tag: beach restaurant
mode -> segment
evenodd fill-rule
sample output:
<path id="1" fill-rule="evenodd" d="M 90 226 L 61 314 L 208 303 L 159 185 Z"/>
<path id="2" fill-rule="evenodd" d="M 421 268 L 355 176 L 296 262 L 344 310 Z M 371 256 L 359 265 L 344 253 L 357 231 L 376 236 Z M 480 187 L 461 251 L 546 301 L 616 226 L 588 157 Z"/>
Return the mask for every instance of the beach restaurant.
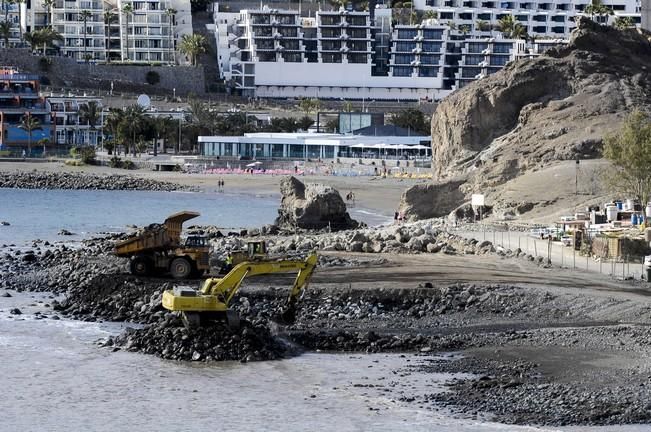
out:
<path id="1" fill-rule="evenodd" d="M 431 157 L 430 136 L 371 136 L 317 133 L 249 133 L 242 136 L 199 136 L 198 141 L 202 156 L 236 160 L 307 159 L 331 159 L 340 157 L 385 159 L 427 159 Z"/>

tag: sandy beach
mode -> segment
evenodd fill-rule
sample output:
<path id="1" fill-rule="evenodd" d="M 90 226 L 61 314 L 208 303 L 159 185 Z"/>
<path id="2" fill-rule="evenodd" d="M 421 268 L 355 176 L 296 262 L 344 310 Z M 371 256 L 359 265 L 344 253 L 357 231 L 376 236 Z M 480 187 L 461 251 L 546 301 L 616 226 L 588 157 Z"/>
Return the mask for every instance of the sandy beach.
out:
<path id="1" fill-rule="evenodd" d="M 28 172 L 36 170 L 42 172 L 62 172 L 96 174 L 113 174 L 128 175 L 160 181 L 166 181 L 189 186 L 195 186 L 207 191 L 217 190 L 217 182 L 220 178 L 224 180 L 225 186 L 225 191 L 230 192 L 280 196 L 280 182 L 283 176 L 259 175 L 223 175 L 186 173 L 180 172 L 162 172 L 140 169 L 131 171 L 100 166 L 84 166 L 80 167 L 68 166 L 60 162 L 0 162 L 0 172 Z M 409 187 L 425 180 L 384 178 L 362 176 L 358 177 L 316 176 L 305 175 L 300 177 L 301 181 L 312 183 L 320 183 L 332 186 L 338 190 L 343 197 L 351 191 L 355 194 L 355 205 L 389 217 L 397 208 L 402 192 Z"/>

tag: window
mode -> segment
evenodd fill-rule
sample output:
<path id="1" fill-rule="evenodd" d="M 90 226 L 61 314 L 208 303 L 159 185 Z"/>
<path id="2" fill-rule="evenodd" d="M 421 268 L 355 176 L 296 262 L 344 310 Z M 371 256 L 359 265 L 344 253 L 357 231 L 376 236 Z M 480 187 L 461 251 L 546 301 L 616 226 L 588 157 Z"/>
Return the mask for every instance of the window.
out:
<path id="1" fill-rule="evenodd" d="M 480 68 L 464 68 L 463 67 L 461 76 L 464 78 L 474 78 L 474 77 L 482 72 Z"/>
<path id="2" fill-rule="evenodd" d="M 512 44 L 496 43 L 495 43 L 493 48 L 493 52 L 498 53 L 509 53 L 512 48 Z"/>
<path id="3" fill-rule="evenodd" d="M 349 17 L 348 21 L 350 25 L 355 26 L 366 26 L 366 17 L 364 16 L 351 16 L 353 17 Z"/>
<path id="4" fill-rule="evenodd" d="M 295 28 L 282 28 L 278 30 L 281 35 L 285 37 L 297 37 L 297 29 Z"/>
<path id="5" fill-rule="evenodd" d="M 368 47 L 366 42 L 358 41 L 351 41 L 353 42 L 348 42 L 348 44 L 349 48 L 353 51 L 367 51 Z"/>
<path id="6" fill-rule="evenodd" d="M 340 29 L 332 28 L 324 28 L 322 29 L 321 30 L 321 36 L 324 38 L 337 38 L 341 35 L 341 31 Z"/>
<path id="7" fill-rule="evenodd" d="M 395 55 L 394 56 L 394 64 L 409 64 L 416 59 L 414 55 L 398 54 Z"/>
<path id="8" fill-rule="evenodd" d="M 440 62 L 440 56 L 436 55 L 421 55 L 420 58 L 421 63 L 426 65 L 439 64 Z"/>
<path id="9" fill-rule="evenodd" d="M 282 158 L 283 156 L 283 149 L 284 145 L 282 144 L 272 144 L 272 157 L 277 158 Z"/>
<path id="10" fill-rule="evenodd" d="M 366 30 L 362 29 L 350 29 L 346 31 L 348 32 L 347 33 L 350 37 L 351 38 L 356 39 L 354 38 L 361 39 L 365 39 L 367 38 L 367 34 Z"/>
<path id="11" fill-rule="evenodd" d="M 274 41 L 269 39 L 256 39 L 256 45 L 257 49 L 264 50 L 274 49 Z"/>
<path id="12" fill-rule="evenodd" d="M 297 40 L 285 40 L 280 42 L 281 46 L 288 50 L 299 50 L 299 41 Z"/>
<path id="13" fill-rule="evenodd" d="M 424 30 L 423 31 L 423 35 L 424 39 L 433 39 L 438 40 L 443 38 L 443 30 L 430 30 L 426 29 Z"/>
<path id="14" fill-rule="evenodd" d="M 412 50 L 416 48 L 416 43 L 414 42 L 397 42 L 396 45 L 396 51 L 401 52 L 411 52 Z"/>
<path id="15" fill-rule="evenodd" d="M 322 56 L 322 62 L 325 63 L 340 63 L 342 62 L 342 58 L 341 54 L 327 53 L 323 53 Z"/>
<path id="16" fill-rule="evenodd" d="M 287 62 L 300 62 L 302 61 L 301 54 L 299 53 L 285 53 L 283 56 L 284 61 Z"/>
<path id="17" fill-rule="evenodd" d="M 402 67 L 394 67 L 393 70 L 393 76 L 398 77 L 406 77 L 411 76 L 412 72 L 412 68 L 410 67 L 404 67 L 400 66 Z"/>
<path id="18" fill-rule="evenodd" d="M 422 45 L 423 52 L 439 52 L 441 51 L 442 43 L 438 42 L 423 42 Z"/>
<path id="19" fill-rule="evenodd" d="M 255 29 L 254 34 L 255 32 L 255 36 L 266 36 L 268 37 L 272 36 L 272 29 L 269 27 L 262 27 Z"/>
<path id="20" fill-rule="evenodd" d="M 418 76 L 421 77 L 436 77 L 438 74 L 438 68 L 434 67 L 428 67 L 424 68 L 420 67 L 418 72 Z"/>
<path id="21" fill-rule="evenodd" d="M 495 66 L 502 66 L 509 62 L 510 58 L 506 56 L 491 56 L 490 61 L 490 65 Z"/>
<path id="22" fill-rule="evenodd" d="M 479 63 L 484 61 L 485 59 L 483 55 L 466 55 L 465 58 L 465 64 L 468 65 L 478 65 Z"/>
<path id="23" fill-rule="evenodd" d="M 358 53 L 354 54 L 349 54 L 348 57 L 348 61 L 349 63 L 353 63 L 360 64 L 367 63 L 368 57 L 367 59 L 367 54 L 361 54 Z"/>
<path id="24" fill-rule="evenodd" d="M 412 39 L 417 36 L 417 30 L 413 29 L 400 29 L 402 30 L 398 30 L 398 39 Z"/>
<path id="25" fill-rule="evenodd" d="M 488 48 L 488 47 L 487 43 L 468 43 L 467 48 L 467 52 L 472 53 L 480 53 L 484 50 Z"/>
<path id="26" fill-rule="evenodd" d="M 342 44 L 338 41 L 322 41 L 322 50 L 327 51 L 331 51 L 335 50 L 336 51 L 340 49 Z"/>

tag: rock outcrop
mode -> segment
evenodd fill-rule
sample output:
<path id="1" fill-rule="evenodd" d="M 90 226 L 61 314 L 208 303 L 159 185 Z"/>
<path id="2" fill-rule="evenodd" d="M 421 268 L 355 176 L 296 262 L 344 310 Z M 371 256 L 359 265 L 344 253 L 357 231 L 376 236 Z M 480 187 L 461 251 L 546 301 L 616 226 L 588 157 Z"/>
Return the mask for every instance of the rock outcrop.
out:
<path id="1" fill-rule="evenodd" d="M 449 96 L 437 107 L 432 120 L 432 138 L 433 172 L 440 181 L 465 175 L 469 183 L 462 188 L 465 193 L 502 184 L 528 170 L 538 168 L 554 161 L 593 158 L 599 157 L 603 136 L 617 129 L 625 115 L 634 108 L 651 105 L 651 82 L 648 78 L 651 70 L 651 46 L 648 33 L 637 29 L 620 30 L 599 25 L 587 19 L 581 19 L 567 46 L 554 48 L 538 58 L 516 60 L 497 73 L 473 83 Z"/>
<path id="2" fill-rule="evenodd" d="M 333 230 L 339 230 L 356 228 L 359 224 L 349 216 L 346 210 L 346 206 L 338 191 L 328 186 L 320 184 L 305 184 L 292 176 L 282 180 L 280 186 L 282 198 L 278 217 L 275 222 L 280 228 L 289 229 L 296 227 L 304 229 L 318 229 L 329 228 Z"/>
<path id="3" fill-rule="evenodd" d="M 462 180 L 448 182 L 435 184 L 415 185 L 403 192 L 399 206 L 399 210 L 405 219 L 411 221 L 426 219 L 444 216 L 454 209 L 465 199 L 460 187 L 465 182 Z"/>

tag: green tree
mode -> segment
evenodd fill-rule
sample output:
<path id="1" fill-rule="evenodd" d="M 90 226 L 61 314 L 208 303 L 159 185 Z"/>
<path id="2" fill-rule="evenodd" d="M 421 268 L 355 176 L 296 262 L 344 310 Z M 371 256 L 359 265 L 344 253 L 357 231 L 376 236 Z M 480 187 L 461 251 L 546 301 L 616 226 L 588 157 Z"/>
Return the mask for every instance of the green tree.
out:
<path id="1" fill-rule="evenodd" d="M 311 117 L 307 116 L 303 116 L 298 120 L 297 125 L 300 130 L 307 131 L 315 122 Z"/>
<path id="2" fill-rule="evenodd" d="M 11 35 L 12 29 L 12 24 L 8 21 L 4 21 L 0 23 L 0 37 L 2 37 L 4 41 L 4 45 L 5 49 L 9 48 L 9 39 Z"/>
<path id="3" fill-rule="evenodd" d="M 589 15 L 592 20 L 597 15 L 597 22 L 603 22 L 604 17 L 609 15 L 613 15 L 614 13 L 611 7 L 605 5 L 599 0 L 592 0 L 590 4 L 585 7 L 584 13 Z"/>
<path id="4" fill-rule="evenodd" d="M 173 40 L 174 32 L 174 28 L 175 18 L 178 11 L 173 8 L 169 8 L 165 10 L 165 14 L 167 17 L 169 22 L 168 35 L 168 48 L 170 52 L 168 58 L 173 59 L 173 63 L 176 64 L 176 58 Z"/>
<path id="5" fill-rule="evenodd" d="M 477 30 L 482 32 L 486 32 L 491 30 L 491 26 L 489 22 L 482 20 L 477 20 L 476 23 L 476 28 Z"/>
<path id="6" fill-rule="evenodd" d="M 612 163 L 613 169 L 608 172 L 605 178 L 607 184 L 614 190 L 629 196 L 635 196 L 643 204 L 648 202 L 651 195 L 651 145 L 651 122 L 648 115 L 639 110 L 635 110 L 626 118 L 620 131 L 606 136 L 604 140 L 603 156 Z"/>
<path id="7" fill-rule="evenodd" d="M 628 16 L 618 16 L 620 17 L 616 17 L 613 23 L 613 26 L 618 29 L 621 30 L 628 28 L 634 27 L 636 25 L 635 24 L 632 18 Z"/>
<path id="8" fill-rule="evenodd" d="M 89 126 L 90 126 L 90 130 L 96 130 L 96 126 L 99 122 L 101 117 L 101 109 L 98 104 L 94 101 L 89 101 L 88 103 L 80 106 L 78 111 L 80 122 L 82 122 Z"/>
<path id="9" fill-rule="evenodd" d="M 83 45 L 84 51 L 83 57 L 87 64 L 88 63 L 87 50 L 87 22 L 89 18 L 92 18 L 92 13 L 88 10 L 82 10 L 79 14 L 79 18 L 83 23 Z"/>
<path id="10" fill-rule="evenodd" d="M 393 115 L 389 121 L 393 125 L 410 130 L 414 134 L 428 135 L 431 133 L 430 128 L 430 122 L 420 110 L 412 108 L 408 108 Z"/>
<path id="11" fill-rule="evenodd" d="M 133 6 L 130 4 L 125 4 L 122 9 L 122 13 L 125 15 L 126 21 L 125 44 L 127 61 L 129 61 L 130 60 L 129 55 L 129 16 L 133 14 Z"/>
<path id="12" fill-rule="evenodd" d="M 299 103 L 299 108 L 305 115 L 309 116 L 310 114 L 318 112 L 321 108 L 321 103 L 318 99 L 314 98 L 310 99 L 311 98 L 302 98 Z"/>
<path id="13" fill-rule="evenodd" d="M 141 132 L 142 132 L 145 121 L 145 109 L 135 103 L 134 105 L 128 106 L 125 110 L 125 116 L 121 123 L 121 126 L 126 133 L 126 135 L 132 139 L 131 146 L 134 156 L 136 156 L 137 145 L 136 135 Z"/>
<path id="14" fill-rule="evenodd" d="M 28 157 L 31 157 L 32 151 L 32 140 L 33 132 L 37 130 L 42 130 L 41 123 L 37 118 L 33 116 L 29 112 L 21 117 L 21 121 L 18 127 L 23 130 L 27 132 L 28 136 Z"/>
<path id="15" fill-rule="evenodd" d="M 193 35 L 184 34 L 179 47 L 179 51 L 188 56 L 192 65 L 196 66 L 197 62 L 197 58 L 199 55 L 207 52 L 207 43 L 206 39 L 203 35 L 199 34 L 191 34 Z"/>
<path id="16" fill-rule="evenodd" d="M 422 21 L 437 19 L 438 17 L 439 16 L 437 11 L 432 10 L 428 10 L 424 12 L 422 19 Z"/>

